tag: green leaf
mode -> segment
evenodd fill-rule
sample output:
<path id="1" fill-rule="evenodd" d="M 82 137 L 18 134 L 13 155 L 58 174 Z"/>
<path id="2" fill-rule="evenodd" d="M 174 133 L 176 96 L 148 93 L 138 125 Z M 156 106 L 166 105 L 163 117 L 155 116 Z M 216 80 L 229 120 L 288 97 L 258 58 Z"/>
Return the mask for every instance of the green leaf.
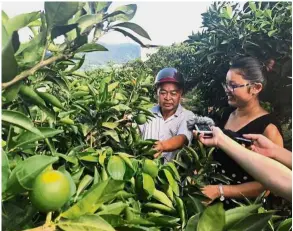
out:
<path id="1" fill-rule="evenodd" d="M 107 180 L 99 183 L 93 186 L 87 194 L 80 200 L 68 209 L 69 210 L 64 211 L 61 215 L 63 217 L 72 219 L 77 218 L 85 214 L 90 212 L 95 204 L 100 198 L 109 182 L 109 180 Z"/>
<path id="2" fill-rule="evenodd" d="M 12 35 L 13 32 L 25 27 L 32 22 L 40 18 L 40 13 L 39 11 L 37 12 L 33 12 L 29 13 L 21 14 L 9 19 L 5 25 L 6 28 L 9 35 Z"/>
<path id="3" fill-rule="evenodd" d="M 116 128 L 119 124 L 118 122 L 104 122 L 103 121 L 102 126 L 107 128 L 112 129 Z"/>
<path id="4" fill-rule="evenodd" d="M 49 30 L 51 30 L 55 25 L 60 26 L 65 25 L 70 18 L 78 11 L 79 3 L 77 2 L 45 2 L 45 13 L 47 25 Z"/>
<path id="5" fill-rule="evenodd" d="M 52 41 L 53 39 L 59 37 L 57 36 L 63 35 L 67 33 L 76 28 L 78 24 L 69 24 L 71 25 L 58 26 L 54 26 L 51 33 L 51 37 Z"/>
<path id="6" fill-rule="evenodd" d="M 31 190 L 35 179 L 42 171 L 50 165 L 57 161 L 60 158 L 56 157 L 53 157 L 41 155 L 36 155 L 31 157 L 30 157 L 23 161 L 22 166 L 16 173 L 17 179 L 22 187 L 28 190 Z"/>
<path id="7" fill-rule="evenodd" d="M 225 229 L 229 229 L 232 226 L 239 221 L 243 219 L 252 213 L 252 212 L 257 211 L 257 209 L 261 207 L 261 204 L 253 204 L 253 205 L 238 207 L 225 211 Z"/>
<path id="8" fill-rule="evenodd" d="M 179 196 L 179 187 L 177 183 L 174 179 L 172 175 L 167 169 L 163 169 L 165 175 L 168 181 L 168 182 L 176 196 Z"/>
<path id="9" fill-rule="evenodd" d="M 151 177 L 156 178 L 158 175 L 159 170 L 157 165 L 153 160 L 145 159 L 145 162 L 144 160 L 142 171 L 145 173 L 149 174 Z"/>
<path id="10" fill-rule="evenodd" d="M 111 156 L 109 159 L 108 165 L 107 166 L 107 170 L 110 176 L 115 180 L 123 180 L 126 169 L 125 163 L 122 158 L 121 158 L 118 156 Z"/>
<path id="11" fill-rule="evenodd" d="M 110 131 L 103 132 L 103 135 L 109 136 L 113 138 L 115 141 L 119 143 L 120 142 L 119 137 L 116 131 L 114 130 L 108 130 Z"/>
<path id="12" fill-rule="evenodd" d="M 172 201 L 168 198 L 166 194 L 156 189 L 155 189 L 153 194 L 153 198 L 160 202 L 161 203 L 165 204 L 166 205 L 171 208 L 174 208 L 172 204 Z"/>
<path id="13" fill-rule="evenodd" d="M 7 186 L 6 193 L 11 194 L 13 195 L 18 193 L 24 191 L 24 189 L 31 189 L 34 180 L 37 176 L 39 174 L 46 168 L 51 164 L 57 161 L 59 157 L 52 157 L 40 155 L 37 155 L 30 157 L 23 161 L 17 164 L 17 165 L 13 170 L 8 180 Z"/>
<path id="14" fill-rule="evenodd" d="M 91 162 L 97 162 L 95 163 L 99 162 L 99 158 L 96 156 L 90 155 L 86 155 L 88 156 L 83 156 L 79 158 L 81 160 Z"/>
<path id="15" fill-rule="evenodd" d="M 4 90 L 4 92 L 2 92 L 2 97 L 6 98 L 2 101 L 5 103 L 7 103 L 11 102 L 17 98 L 19 90 L 22 85 L 22 82 L 20 81 L 16 83 L 9 87 Z"/>
<path id="16" fill-rule="evenodd" d="M 272 19 L 271 14 L 272 16 L 272 10 L 268 9 L 267 9 L 264 11 L 264 15 L 269 18 Z"/>
<path id="17" fill-rule="evenodd" d="M 229 40 L 224 40 L 220 43 L 223 44 L 227 44 L 231 41 Z"/>
<path id="18" fill-rule="evenodd" d="M 85 15 L 80 17 L 76 22 L 77 23 L 80 30 L 80 34 L 86 33 L 96 24 L 100 23 L 102 21 L 103 17 L 103 15 L 101 14 L 97 14 L 93 15 Z"/>
<path id="19" fill-rule="evenodd" d="M 98 13 L 102 11 L 105 12 L 107 11 L 112 2 L 95 2 L 95 9 L 96 13 Z"/>
<path id="20" fill-rule="evenodd" d="M 128 205 L 121 201 L 114 203 L 104 206 L 103 206 L 101 211 L 96 214 L 100 215 L 110 214 L 115 215 L 120 215 L 127 206 Z"/>
<path id="21" fill-rule="evenodd" d="M 273 30 L 268 32 L 268 36 L 271 37 L 279 30 L 277 29 Z"/>
<path id="22" fill-rule="evenodd" d="M 94 185 L 100 182 L 101 179 L 100 178 L 99 172 L 98 171 L 96 167 L 95 166 L 94 175 L 94 180 L 93 185 Z"/>
<path id="23" fill-rule="evenodd" d="M 142 184 L 143 182 L 143 188 L 147 193 L 150 196 L 152 196 L 155 190 L 155 184 L 153 179 L 149 174 L 143 173 L 142 174 L 143 180 Z"/>
<path id="24" fill-rule="evenodd" d="M 115 229 L 108 223 L 103 219 L 100 217 L 96 215 L 85 215 L 76 219 L 70 220 L 61 220 L 61 221 L 57 223 L 57 226 L 63 230 L 68 231 L 78 231 L 82 230 L 87 231 L 115 231 Z"/>
<path id="25" fill-rule="evenodd" d="M 2 121 L 27 130 L 32 132 L 42 137 L 44 137 L 40 130 L 37 129 L 34 125 L 30 119 L 23 114 L 19 112 L 15 111 L 7 110 L 2 110 Z"/>
<path id="26" fill-rule="evenodd" d="M 199 221 L 200 213 L 196 213 L 198 214 L 192 216 L 188 221 L 186 226 L 185 231 L 197 231 L 198 221 Z"/>
<path id="27" fill-rule="evenodd" d="M 143 28 L 136 24 L 131 22 L 122 22 L 124 23 L 119 23 L 114 25 L 114 27 L 122 27 L 127 28 L 133 31 L 141 36 L 150 40 L 151 40 L 150 36 L 148 34 Z"/>
<path id="28" fill-rule="evenodd" d="M 2 25 L 5 25 L 9 19 L 8 15 L 2 10 Z"/>
<path id="29" fill-rule="evenodd" d="M 137 8 L 137 5 L 135 4 L 130 4 L 128 5 L 120 6 L 115 9 L 113 13 L 118 12 L 124 12 L 124 14 L 119 14 L 111 18 L 111 21 L 122 21 L 126 22 L 131 20 L 134 16 L 136 12 Z"/>
<path id="30" fill-rule="evenodd" d="M 36 141 L 41 140 L 45 138 L 49 138 L 54 136 L 58 134 L 60 134 L 64 132 L 63 130 L 58 130 L 51 128 L 44 127 L 40 127 L 39 130 L 42 134 L 44 136 L 40 136 L 36 134 L 29 131 L 25 131 L 19 135 L 16 141 L 17 145 L 12 148 L 20 147 L 24 146 L 30 143 L 32 143 Z"/>
<path id="31" fill-rule="evenodd" d="M 62 158 L 68 162 L 73 163 L 71 164 L 77 165 L 78 163 L 78 159 L 76 158 L 78 157 L 65 155 L 61 153 L 55 153 L 55 155 Z"/>
<path id="32" fill-rule="evenodd" d="M 112 92 L 113 90 L 119 86 L 120 82 L 118 81 L 113 83 L 109 85 L 108 86 L 108 92 Z"/>
<path id="33" fill-rule="evenodd" d="M 130 38 L 134 41 L 141 45 L 142 47 L 146 47 L 146 45 L 145 45 L 136 37 L 130 33 L 122 29 L 118 28 L 114 28 L 112 29 L 121 33 L 125 36 Z"/>
<path id="34" fill-rule="evenodd" d="M 233 15 L 232 9 L 233 8 L 229 5 L 226 6 L 226 11 L 229 18 L 231 19 Z"/>
<path id="35" fill-rule="evenodd" d="M 26 198 L 22 200 L 11 200 L 3 203 L 2 206 L 3 215 L 2 218 L 2 227 L 4 227 L 6 231 L 7 230 L 22 230 L 25 225 L 31 225 L 32 223 L 31 221 L 36 213 L 37 212 L 35 208 L 30 204 Z"/>
<path id="36" fill-rule="evenodd" d="M 280 223 L 277 229 L 277 231 L 286 231 L 290 230 L 290 229 L 292 226 L 292 218 L 289 218 L 285 220 Z"/>
<path id="37" fill-rule="evenodd" d="M 7 157 L 6 153 L 3 149 L 2 151 L 2 194 L 5 190 L 6 191 L 7 184 L 9 177 L 11 173 L 9 166 L 9 161 Z"/>
<path id="38" fill-rule="evenodd" d="M 83 167 L 79 169 L 76 173 L 72 175 L 72 179 L 74 180 L 75 184 L 78 184 L 79 181 L 81 176 L 83 173 L 85 167 Z"/>
<path id="39" fill-rule="evenodd" d="M 77 189 L 76 195 L 74 201 L 76 201 L 81 192 L 83 192 L 88 185 L 93 181 L 93 177 L 89 175 L 85 175 L 81 181 L 80 182 Z"/>
<path id="40" fill-rule="evenodd" d="M 257 9 L 256 10 L 256 6 L 255 2 L 249 1 L 249 6 L 251 10 L 255 12 Z"/>
<path id="41" fill-rule="evenodd" d="M 7 82 L 11 80 L 16 76 L 18 71 L 18 67 L 14 54 L 15 53 L 12 44 L 12 37 L 10 36 L 9 35 L 5 28 L 3 24 L 2 25 L 2 83 L 5 82 Z"/>
<path id="42" fill-rule="evenodd" d="M 160 216 L 156 216 L 150 217 L 149 216 L 148 221 L 153 222 L 157 225 L 160 226 L 167 227 L 171 226 L 172 227 L 177 225 L 177 223 L 180 219 L 180 218 L 164 215 Z"/>
<path id="43" fill-rule="evenodd" d="M 101 51 L 108 51 L 108 49 L 103 46 L 99 44 L 85 44 L 83 45 L 76 50 L 76 53 L 82 52 L 86 52 Z"/>
<path id="44" fill-rule="evenodd" d="M 80 60 L 80 61 L 76 63 L 76 64 L 72 69 L 64 71 L 67 73 L 71 73 L 79 69 L 83 64 L 85 60 L 85 53 Z"/>
<path id="45" fill-rule="evenodd" d="M 100 216 L 111 225 L 114 227 L 118 227 L 124 224 L 124 221 L 120 215 L 105 214 Z"/>
<path id="46" fill-rule="evenodd" d="M 201 213 L 204 209 L 205 208 L 203 204 L 200 202 L 202 201 L 190 195 L 188 195 L 192 202 L 192 206 L 194 210 L 195 213 Z"/>
<path id="47" fill-rule="evenodd" d="M 121 111 L 126 111 L 132 109 L 126 105 L 122 104 L 118 104 L 118 105 L 111 107 L 111 108 L 116 110 L 120 112 Z"/>
<path id="48" fill-rule="evenodd" d="M 166 164 L 165 165 L 172 174 L 174 178 L 178 181 L 180 181 L 180 176 L 176 167 L 175 168 L 175 164 L 173 162 L 169 162 Z"/>
<path id="49" fill-rule="evenodd" d="M 263 229 L 267 226 L 268 222 L 271 218 L 273 214 L 274 213 L 261 213 L 257 214 L 252 214 L 241 220 L 229 229 L 229 231 L 258 231 Z"/>
<path id="50" fill-rule="evenodd" d="M 206 208 L 199 220 L 197 230 L 204 231 L 222 231 L 224 227 L 225 223 L 225 215 L 222 202 L 217 204 L 213 205 Z"/>

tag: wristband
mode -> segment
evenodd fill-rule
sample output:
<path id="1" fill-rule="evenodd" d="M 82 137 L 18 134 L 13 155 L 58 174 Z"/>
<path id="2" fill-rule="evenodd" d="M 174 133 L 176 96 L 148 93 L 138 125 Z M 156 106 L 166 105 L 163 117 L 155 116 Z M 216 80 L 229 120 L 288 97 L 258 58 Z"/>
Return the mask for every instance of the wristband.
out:
<path id="1" fill-rule="evenodd" d="M 220 195 L 220 201 L 224 201 L 225 200 L 223 188 L 222 184 L 219 184 L 218 187 L 219 187 Z"/>

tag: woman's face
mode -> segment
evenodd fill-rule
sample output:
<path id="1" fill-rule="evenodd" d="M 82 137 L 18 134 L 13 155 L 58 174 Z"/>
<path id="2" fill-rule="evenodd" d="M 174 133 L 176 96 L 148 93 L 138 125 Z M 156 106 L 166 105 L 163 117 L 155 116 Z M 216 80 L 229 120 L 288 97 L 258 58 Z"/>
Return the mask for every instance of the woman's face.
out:
<path id="1" fill-rule="evenodd" d="M 236 70 L 230 69 L 227 74 L 226 77 L 226 86 L 224 86 L 224 87 L 227 97 L 229 105 L 235 107 L 242 107 L 246 105 L 249 101 L 256 97 L 256 93 L 253 93 L 252 89 L 254 85 L 251 85 L 249 81 L 244 79 L 242 75 Z"/>

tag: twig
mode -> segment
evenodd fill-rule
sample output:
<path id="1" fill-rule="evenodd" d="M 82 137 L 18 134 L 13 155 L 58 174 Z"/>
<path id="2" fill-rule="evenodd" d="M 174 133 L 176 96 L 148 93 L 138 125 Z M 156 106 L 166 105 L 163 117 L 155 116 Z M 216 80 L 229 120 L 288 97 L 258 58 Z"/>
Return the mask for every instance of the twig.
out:
<path id="1" fill-rule="evenodd" d="M 11 81 L 4 83 L 2 83 L 2 89 L 5 89 L 10 86 L 26 78 L 31 75 L 32 75 L 37 71 L 43 67 L 55 62 L 55 61 L 59 60 L 63 58 L 67 59 L 71 57 L 73 55 L 69 55 L 61 54 L 62 55 L 54 56 L 44 61 L 39 62 L 38 64 L 29 70 L 24 71 L 22 72 L 18 75 L 14 77 Z"/>

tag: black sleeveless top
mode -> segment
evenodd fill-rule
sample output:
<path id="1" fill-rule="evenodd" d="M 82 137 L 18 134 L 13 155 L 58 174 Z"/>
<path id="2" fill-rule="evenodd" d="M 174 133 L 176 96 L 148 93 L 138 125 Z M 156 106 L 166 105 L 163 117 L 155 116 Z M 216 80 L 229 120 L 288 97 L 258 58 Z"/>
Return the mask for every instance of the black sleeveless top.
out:
<path id="1" fill-rule="evenodd" d="M 220 149 L 216 149 L 213 154 L 214 160 L 222 164 L 216 168 L 216 173 L 222 174 L 226 176 L 231 179 L 229 182 L 230 185 L 235 185 L 255 181 L 253 177 L 251 176 L 231 158 L 224 152 Z M 239 135 L 248 134 L 263 134 L 266 128 L 270 124 L 274 124 L 282 135 L 281 130 L 279 124 L 272 114 L 267 114 L 257 118 L 246 125 L 237 131 L 236 131 Z M 221 122 L 217 125 L 222 129 L 223 129 L 228 120 L 230 113 L 231 115 L 231 109 L 229 113 L 227 112 L 223 114 Z M 233 208 L 238 205 L 228 198 L 224 202 L 224 208 L 227 209 Z M 212 183 L 218 184 L 223 183 L 216 180 Z M 238 202 L 242 200 L 236 199 Z"/>

